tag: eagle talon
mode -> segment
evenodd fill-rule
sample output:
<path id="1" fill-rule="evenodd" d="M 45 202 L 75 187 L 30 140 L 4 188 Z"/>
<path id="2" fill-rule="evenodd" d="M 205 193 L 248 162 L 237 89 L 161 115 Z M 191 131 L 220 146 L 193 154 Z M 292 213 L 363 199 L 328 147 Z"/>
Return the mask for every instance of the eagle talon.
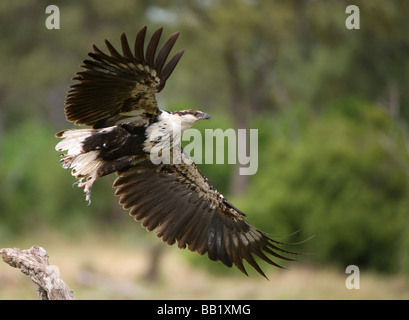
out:
<path id="1" fill-rule="evenodd" d="M 81 181 L 84 179 L 79 179 L 78 181 L 72 184 L 72 188 L 74 188 L 74 186 L 78 185 L 83 182 Z"/>
<path id="2" fill-rule="evenodd" d="M 91 195 L 89 190 L 86 194 L 86 196 L 85 200 L 88 201 L 87 207 L 88 206 L 91 204 Z"/>
<path id="3" fill-rule="evenodd" d="M 62 161 L 62 166 L 64 169 L 68 169 L 71 168 L 72 163 L 76 157 L 76 155 L 69 155 L 61 154 L 61 159 L 59 160 L 60 164 Z"/>
<path id="4" fill-rule="evenodd" d="M 85 200 L 88 201 L 88 205 L 92 204 L 91 203 L 91 189 L 93 184 L 96 179 L 96 177 L 88 177 L 86 181 L 84 182 L 82 182 L 83 179 L 80 180 L 76 183 L 80 189 L 81 188 L 84 187 L 84 192 L 86 195 Z"/>

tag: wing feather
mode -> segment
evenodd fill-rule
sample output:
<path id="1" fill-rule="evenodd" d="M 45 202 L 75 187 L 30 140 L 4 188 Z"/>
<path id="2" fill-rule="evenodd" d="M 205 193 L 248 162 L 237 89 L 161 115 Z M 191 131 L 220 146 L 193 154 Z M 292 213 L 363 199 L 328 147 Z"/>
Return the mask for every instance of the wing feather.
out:
<path id="1" fill-rule="evenodd" d="M 163 165 L 160 169 L 147 160 L 125 171 L 117 173 L 118 177 L 113 185 L 116 189 L 115 194 L 120 197 L 120 202 L 124 208 L 131 208 L 130 214 L 137 220 L 141 220 L 143 226 L 150 231 L 156 229 L 157 236 L 170 245 L 177 243 L 179 248 L 187 248 L 201 255 L 207 253 L 211 260 L 220 261 L 230 268 L 233 264 L 241 271 L 247 275 L 243 262 L 244 260 L 259 273 L 266 277 L 255 258 L 255 255 L 273 266 L 281 267 L 266 254 L 278 259 L 293 260 L 281 254 L 296 254 L 278 247 L 279 243 L 247 222 L 244 218 L 244 214 L 238 210 L 229 202 L 211 185 L 194 164 L 177 164 Z"/>
<path id="2" fill-rule="evenodd" d="M 126 62 L 126 61 L 123 56 L 122 57 L 119 53 L 112 45 L 108 40 L 105 40 L 105 43 L 111 55 L 111 58 L 114 58 L 109 60 L 112 60 L 114 62 L 122 62 L 122 63 Z"/>
<path id="3" fill-rule="evenodd" d="M 160 228 L 160 232 L 158 234 L 166 243 L 170 244 L 174 244 L 178 239 L 178 248 L 182 249 L 186 248 L 188 242 L 186 236 L 190 236 L 188 232 L 191 228 L 192 224 L 195 220 L 196 207 L 192 206 L 193 207 L 182 208 L 181 206 L 179 212 L 184 209 L 184 214 L 180 214 L 176 216 L 174 221 L 170 225 L 168 228 Z M 180 235 L 186 235 L 184 237 Z"/>
<path id="4" fill-rule="evenodd" d="M 176 53 L 166 65 L 161 72 L 160 76 L 162 83 L 160 86 L 161 90 L 171 74 L 178 63 L 184 52 L 184 48 Z"/>
<path id="5" fill-rule="evenodd" d="M 93 52 L 88 54 L 91 59 L 84 60 L 82 67 L 84 70 L 77 73 L 73 79 L 80 82 L 70 86 L 65 102 L 66 106 L 65 111 L 67 120 L 73 122 L 98 128 L 115 125 L 125 122 L 133 122 L 137 125 L 146 125 L 155 120 L 160 111 L 158 107 L 155 95 L 163 89 L 167 80 L 181 58 L 183 50 L 178 52 L 165 64 L 168 57 L 178 37 L 178 33 L 172 35 L 159 51 L 157 57 L 156 54 L 162 33 L 162 28 L 156 30 L 149 41 L 145 52 L 144 46 L 147 28 L 143 27 L 138 32 L 135 41 L 133 55 L 125 34 L 120 35 L 122 54 L 107 40 L 104 41 L 109 53 L 105 53 L 93 44 Z"/>
<path id="6" fill-rule="evenodd" d="M 128 43 L 127 37 L 126 37 L 125 33 L 122 33 L 121 36 L 121 43 L 123 55 L 127 60 L 131 61 L 135 58 L 134 57 Z"/>
<path id="7" fill-rule="evenodd" d="M 232 246 L 231 250 L 232 258 L 234 265 L 236 265 L 240 271 L 247 275 L 249 275 L 248 274 L 243 264 L 243 256 L 240 249 L 241 245 L 237 232 L 233 231 L 231 234 L 232 240 Z"/>
<path id="8" fill-rule="evenodd" d="M 149 41 L 146 52 L 146 61 L 148 64 L 148 65 L 153 67 L 154 65 L 154 61 L 156 52 L 158 45 L 163 29 L 164 28 L 158 28 L 152 36 L 150 41 Z"/>
<path id="9" fill-rule="evenodd" d="M 157 71 L 157 72 L 161 72 L 164 64 L 168 57 L 170 52 L 172 49 L 179 35 L 179 32 L 172 34 L 165 44 L 164 44 L 162 48 L 158 54 L 154 63 L 154 66 Z"/>
<path id="10" fill-rule="evenodd" d="M 134 46 L 134 50 L 136 61 L 140 63 L 144 62 L 144 44 L 146 35 L 147 27 L 148 26 L 143 26 L 138 32 L 136 36 L 136 38 Z"/>

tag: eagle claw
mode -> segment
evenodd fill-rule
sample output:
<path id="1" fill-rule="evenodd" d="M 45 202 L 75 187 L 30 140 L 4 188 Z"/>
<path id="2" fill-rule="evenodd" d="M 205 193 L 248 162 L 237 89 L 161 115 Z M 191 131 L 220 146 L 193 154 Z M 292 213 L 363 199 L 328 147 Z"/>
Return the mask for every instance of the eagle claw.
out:
<path id="1" fill-rule="evenodd" d="M 77 185 L 78 185 L 83 182 L 81 181 L 84 179 L 79 179 L 78 181 L 72 184 L 72 188 Z"/>
<path id="2" fill-rule="evenodd" d="M 76 185 L 80 188 L 84 187 L 84 190 L 83 190 L 86 195 L 85 199 L 88 203 L 89 206 L 91 203 L 91 190 L 92 186 L 96 179 L 96 177 L 88 177 L 86 181 L 82 183 L 82 179 L 73 184 L 73 186 Z"/>
<path id="3" fill-rule="evenodd" d="M 68 169 L 71 168 L 72 163 L 76 157 L 76 155 L 70 155 L 60 154 L 61 159 L 59 160 L 60 164 L 61 162 L 63 163 L 62 166 L 64 169 Z"/>

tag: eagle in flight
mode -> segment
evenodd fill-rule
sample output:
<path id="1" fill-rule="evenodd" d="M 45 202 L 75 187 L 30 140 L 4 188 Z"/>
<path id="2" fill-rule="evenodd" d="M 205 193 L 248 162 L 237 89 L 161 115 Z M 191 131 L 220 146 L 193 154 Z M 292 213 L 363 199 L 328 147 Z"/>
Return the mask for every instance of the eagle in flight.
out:
<path id="1" fill-rule="evenodd" d="M 86 125 L 92 128 L 59 131 L 55 136 L 63 139 L 56 146 L 57 152 L 68 151 L 60 156 L 63 168 L 70 169 L 73 176 L 78 180 L 77 184 L 86 193 L 86 201 L 91 202 L 91 187 L 98 178 L 115 172 L 118 176 L 113 185 L 123 209 L 130 209 L 130 215 L 149 231 L 156 229 L 157 236 L 170 245 L 177 243 L 179 248 L 187 248 L 201 255 L 207 253 L 211 260 L 220 261 L 230 268 L 233 264 L 247 276 L 243 263 L 244 259 L 262 275 L 267 278 L 252 255 L 257 256 L 274 266 L 281 267 L 269 258 L 267 254 L 277 258 L 293 261 L 283 254 L 296 254 L 278 247 L 284 243 L 272 239 L 269 235 L 257 229 L 245 220 L 245 215 L 216 190 L 180 146 L 180 135 L 197 121 L 210 118 L 209 114 L 195 110 L 188 110 L 173 112 L 162 110 L 158 107 L 155 94 L 160 92 L 183 54 L 183 49 L 168 60 L 169 55 L 180 33 L 174 33 L 156 53 L 163 28 L 156 30 L 144 50 L 147 27 L 145 25 L 137 34 L 132 52 L 125 34 L 121 35 L 122 55 L 106 40 L 109 56 L 93 45 L 94 52 L 88 53 L 92 60 L 85 60 L 81 71 L 72 79 L 79 81 L 70 87 L 65 102 L 66 119 L 78 125 Z M 179 154 L 179 161 L 174 161 L 173 154 Z"/>

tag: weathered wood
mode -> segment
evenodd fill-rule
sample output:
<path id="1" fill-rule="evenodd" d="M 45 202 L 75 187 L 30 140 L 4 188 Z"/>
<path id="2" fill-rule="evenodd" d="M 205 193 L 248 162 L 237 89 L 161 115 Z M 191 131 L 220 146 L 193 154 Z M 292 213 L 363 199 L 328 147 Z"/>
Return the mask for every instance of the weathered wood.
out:
<path id="1" fill-rule="evenodd" d="M 74 298 L 73 291 L 61 279 L 53 267 L 49 265 L 49 258 L 45 249 L 35 245 L 27 250 L 22 250 L 18 248 L 6 248 L 0 249 L 0 252 L 4 261 L 11 266 L 20 269 L 24 274 L 28 275 L 37 286 L 37 292 L 41 300 L 73 300 Z"/>

